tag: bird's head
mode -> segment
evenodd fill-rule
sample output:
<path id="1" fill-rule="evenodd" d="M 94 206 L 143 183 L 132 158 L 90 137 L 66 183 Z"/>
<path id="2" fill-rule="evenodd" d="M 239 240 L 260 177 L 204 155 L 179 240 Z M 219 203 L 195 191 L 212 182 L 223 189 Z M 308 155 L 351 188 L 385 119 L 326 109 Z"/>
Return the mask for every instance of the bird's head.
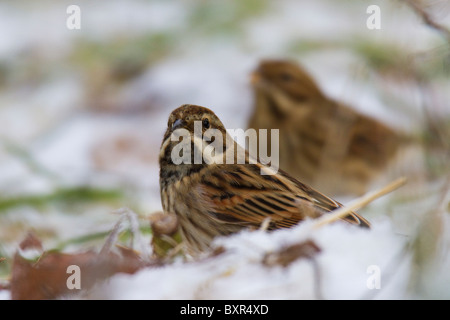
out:
<path id="1" fill-rule="evenodd" d="M 217 151 L 221 153 L 225 152 L 226 145 L 227 133 L 225 127 L 215 113 L 209 109 L 198 105 L 185 104 L 172 111 L 169 117 L 160 152 L 160 164 L 165 163 L 177 163 L 180 159 L 177 160 L 173 157 L 184 157 L 183 163 L 187 163 L 189 157 L 191 160 L 191 164 L 204 164 L 204 159 L 199 163 L 196 156 L 203 155 L 206 146 L 214 142 L 218 143 L 217 139 L 222 139 L 222 143 L 214 145 L 224 147 Z"/>
<path id="2" fill-rule="evenodd" d="M 254 89 L 258 92 L 262 92 L 266 94 L 271 95 L 280 94 L 289 99 L 295 101 L 303 102 L 317 98 L 323 97 L 323 95 L 316 83 L 308 73 L 296 63 L 286 60 L 263 60 L 253 72 L 251 76 L 251 82 Z"/>

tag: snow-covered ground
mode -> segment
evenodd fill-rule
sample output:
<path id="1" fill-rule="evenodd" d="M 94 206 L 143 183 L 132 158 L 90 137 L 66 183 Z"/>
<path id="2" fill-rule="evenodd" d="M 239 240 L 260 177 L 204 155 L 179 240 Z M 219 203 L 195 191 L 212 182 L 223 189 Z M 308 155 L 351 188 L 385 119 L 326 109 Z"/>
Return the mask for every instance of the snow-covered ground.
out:
<path id="1" fill-rule="evenodd" d="M 177 263 L 161 268 L 147 268 L 133 275 L 116 275 L 108 281 L 90 291 L 82 298 L 117 299 L 288 299 L 394 299 L 409 298 L 405 294 L 410 274 L 410 257 L 404 254 L 405 238 L 394 233 L 389 223 L 380 221 L 373 230 L 369 231 L 342 224 L 331 225 L 317 230 L 311 230 L 311 223 L 305 223 L 293 229 L 279 231 L 269 234 L 257 231 L 253 232 L 244 232 L 226 239 L 216 240 L 216 246 L 223 245 L 225 252 L 213 258 L 207 258 L 199 262 Z M 270 265 L 265 257 L 291 245 L 302 243 L 307 240 L 311 240 L 322 250 L 311 259 L 300 257 L 285 267 L 279 264 Z"/>

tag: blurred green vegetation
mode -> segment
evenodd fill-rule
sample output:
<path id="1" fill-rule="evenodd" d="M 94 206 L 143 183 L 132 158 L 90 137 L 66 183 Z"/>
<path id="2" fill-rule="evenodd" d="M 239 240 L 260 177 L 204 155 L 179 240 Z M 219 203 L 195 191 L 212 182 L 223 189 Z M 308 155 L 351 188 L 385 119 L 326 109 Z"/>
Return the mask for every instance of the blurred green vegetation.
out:
<path id="1" fill-rule="evenodd" d="M 11 197 L 0 197 L 0 214 L 6 212 L 11 209 L 22 206 L 30 206 L 42 209 L 49 205 L 61 205 L 72 208 L 77 205 L 88 202 L 100 202 L 119 203 L 118 200 L 122 198 L 123 194 L 120 190 L 110 190 L 97 188 L 86 186 L 77 186 L 72 188 L 59 188 L 51 193 L 39 195 L 23 195 Z"/>
<path id="2" fill-rule="evenodd" d="M 147 33 L 143 35 L 133 36 L 118 36 L 107 42 L 100 42 L 87 39 L 80 39 L 76 45 L 74 50 L 68 60 L 88 74 L 94 74 L 100 70 L 108 73 L 112 80 L 121 81 L 126 81 L 141 74 L 151 64 L 164 57 L 176 47 L 176 39 L 172 33 L 156 32 L 158 33 Z"/>
<path id="3" fill-rule="evenodd" d="M 91 243 L 103 243 L 111 231 L 107 230 L 108 231 L 103 231 L 88 233 L 81 236 L 71 238 L 58 242 L 56 246 L 51 250 L 63 251 L 66 247 L 76 245 L 74 246 L 78 246 L 85 245 Z M 118 239 L 118 243 L 127 244 L 132 240 L 134 236 L 132 232 L 129 228 L 124 230 L 119 234 Z M 141 235 L 151 235 L 151 229 L 149 224 L 139 226 L 139 231 Z"/>
<path id="4" fill-rule="evenodd" d="M 305 39 L 293 39 L 289 45 L 288 52 L 299 57 L 322 50 L 336 49 L 342 46 L 339 42 L 331 41 L 326 41 L 322 39 L 315 40 Z"/>
<path id="5" fill-rule="evenodd" d="M 189 32 L 201 33 L 201 36 L 214 36 L 227 35 L 240 36 L 243 29 L 243 23 L 248 19 L 259 15 L 265 12 L 268 8 L 269 1 L 265 0 L 247 0 L 219 1 L 215 0 L 213 1 L 198 1 L 193 6 L 190 12 L 188 23 Z"/>
<path id="6" fill-rule="evenodd" d="M 350 47 L 365 60 L 368 66 L 374 70 L 381 73 L 406 77 L 414 77 L 418 76 L 433 79 L 447 79 L 450 71 L 449 65 L 450 57 L 450 49 L 449 45 L 438 41 L 432 46 L 434 49 L 422 53 L 412 52 L 403 46 L 396 43 L 391 43 L 387 41 L 376 41 L 364 39 L 358 39 L 350 42 Z"/>
<path id="7" fill-rule="evenodd" d="M 369 67 L 379 72 L 407 76 L 411 76 L 411 73 L 415 71 L 409 60 L 411 59 L 410 52 L 405 49 L 405 48 L 393 43 L 389 43 L 385 41 L 375 41 L 360 39 L 351 43 L 351 44 L 354 51 L 363 58 Z"/>

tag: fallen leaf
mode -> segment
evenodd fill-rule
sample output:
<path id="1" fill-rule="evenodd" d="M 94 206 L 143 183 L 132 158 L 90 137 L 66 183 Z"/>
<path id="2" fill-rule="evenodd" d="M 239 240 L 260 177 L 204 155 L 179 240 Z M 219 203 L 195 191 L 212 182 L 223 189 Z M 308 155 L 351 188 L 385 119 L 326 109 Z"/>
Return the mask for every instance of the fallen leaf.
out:
<path id="1" fill-rule="evenodd" d="M 288 246 L 281 249 L 275 252 L 268 253 L 264 256 L 263 260 L 263 264 L 271 267 L 279 265 L 286 267 L 298 259 L 303 258 L 311 259 L 322 250 L 311 240 L 306 240 L 306 241 Z"/>
<path id="2" fill-rule="evenodd" d="M 117 273 L 126 273 L 131 274 L 148 264 L 141 260 L 138 254 L 129 248 L 121 247 L 117 247 L 117 252 L 109 252 L 105 254 L 98 254 L 97 252 L 91 251 L 70 254 L 53 251 L 43 252 L 41 256 L 35 261 L 30 260 L 25 258 L 20 254 L 20 250 L 14 255 L 10 285 L 11 295 L 11 299 L 24 299 L 28 300 L 47 299 L 55 299 L 67 295 L 77 293 L 81 290 L 85 290 L 90 288 L 99 281 L 103 280 Z M 21 250 L 26 249 L 29 243 L 36 244 L 38 239 L 37 238 L 30 242 L 30 237 L 28 236 L 20 245 Z"/>

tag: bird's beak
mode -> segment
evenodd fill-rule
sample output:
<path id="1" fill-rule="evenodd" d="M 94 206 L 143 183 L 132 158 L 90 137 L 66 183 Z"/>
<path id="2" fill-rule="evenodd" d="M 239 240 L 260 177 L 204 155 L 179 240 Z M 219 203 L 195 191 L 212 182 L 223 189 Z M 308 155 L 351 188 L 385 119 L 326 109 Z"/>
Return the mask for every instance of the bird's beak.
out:
<path id="1" fill-rule="evenodd" d="M 261 81 L 261 77 L 260 73 L 256 70 L 251 73 L 250 79 L 250 83 L 253 85 L 254 85 L 260 82 Z"/>
<path id="2" fill-rule="evenodd" d="M 181 119 L 176 119 L 178 120 L 175 120 L 172 126 L 172 130 L 178 129 L 179 128 L 185 125 L 185 121 Z"/>

